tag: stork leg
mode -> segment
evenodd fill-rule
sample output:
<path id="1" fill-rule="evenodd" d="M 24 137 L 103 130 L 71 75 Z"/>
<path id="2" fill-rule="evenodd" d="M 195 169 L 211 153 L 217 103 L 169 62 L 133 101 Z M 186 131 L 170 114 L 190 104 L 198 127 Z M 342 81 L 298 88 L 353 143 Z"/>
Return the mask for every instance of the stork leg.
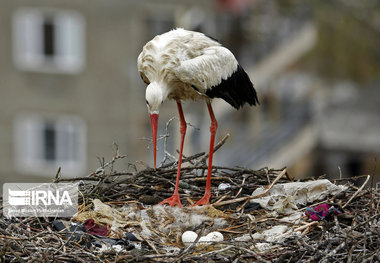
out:
<path id="1" fill-rule="evenodd" d="M 177 101 L 177 105 L 180 119 L 180 128 L 181 140 L 179 157 L 178 164 L 177 175 L 175 188 L 172 197 L 166 199 L 159 203 L 160 205 L 164 204 L 168 204 L 172 206 L 178 205 L 179 207 L 183 207 L 182 206 L 179 195 L 179 184 L 181 168 L 183 148 L 187 125 L 183 114 L 182 106 L 180 102 L 181 101 Z"/>
<path id="2" fill-rule="evenodd" d="M 210 131 L 211 135 L 210 143 L 209 156 L 208 171 L 207 175 L 205 193 L 203 197 L 195 204 L 195 206 L 200 205 L 207 205 L 209 204 L 209 200 L 211 196 L 211 174 L 212 170 L 213 154 L 215 138 L 215 136 L 217 128 L 217 122 L 214 115 L 211 105 L 210 101 L 206 101 L 211 121 Z"/>

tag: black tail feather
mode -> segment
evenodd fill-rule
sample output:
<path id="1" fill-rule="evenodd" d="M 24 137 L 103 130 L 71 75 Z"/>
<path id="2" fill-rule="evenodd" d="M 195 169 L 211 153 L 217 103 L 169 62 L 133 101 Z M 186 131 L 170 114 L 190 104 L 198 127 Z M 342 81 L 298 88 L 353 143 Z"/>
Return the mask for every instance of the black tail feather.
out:
<path id="1" fill-rule="evenodd" d="M 254 105 L 259 104 L 257 94 L 249 77 L 242 67 L 239 64 L 236 70 L 228 79 L 224 80 L 218 85 L 211 88 L 211 89 L 206 91 L 206 95 L 213 99 L 215 97 L 224 99 L 227 102 L 232 106 L 237 109 L 241 108 L 246 102 L 250 105 Z"/>

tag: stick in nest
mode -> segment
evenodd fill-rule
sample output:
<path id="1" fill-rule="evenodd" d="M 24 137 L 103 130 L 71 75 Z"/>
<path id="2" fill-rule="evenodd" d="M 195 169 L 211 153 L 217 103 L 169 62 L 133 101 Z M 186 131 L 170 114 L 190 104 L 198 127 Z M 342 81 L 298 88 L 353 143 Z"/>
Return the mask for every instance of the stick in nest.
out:
<path id="1" fill-rule="evenodd" d="M 263 193 L 254 196 L 250 196 L 238 198 L 230 200 L 223 201 L 218 203 L 214 203 L 213 206 L 220 206 L 235 203 L 239 202 L 253 199 L 262 197 L 266 195 L 269 191 L 278 181 L 282 176 L 286 174 L 286 169 L 284 169 L 269 186 Z"/>
<path id="2" fill-rule="evenodd" d="M 161 162 L 160 166 L 162 166 L 170 157 L 173 160 L 177 160 L 177 158 L 171 154 L 169 152 L 167 149 L 167 145 L 169 134 L 169 126 L 171 122 L 176 118 L 174 117 L 172 117 L 166 124 L 165 130 L 164 141 L 164 157 L 162 161 Z"/>
<path id="3" fill-rule="evenodd" d="M 356 197 L 368 182 L 370 178 L 370 175 L 368 175 L 367 178 L 363 184 L 353 195 L 346 203 L 347 204 L 345 204 L 341 207 L 344 208 Z"/>

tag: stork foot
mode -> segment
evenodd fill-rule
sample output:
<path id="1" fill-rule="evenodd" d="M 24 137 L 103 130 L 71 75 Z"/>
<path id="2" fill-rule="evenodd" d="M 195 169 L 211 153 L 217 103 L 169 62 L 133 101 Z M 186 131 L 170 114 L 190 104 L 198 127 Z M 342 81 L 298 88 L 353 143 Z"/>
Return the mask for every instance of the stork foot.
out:
<path id="1" fill-rule="evenodd" d="M 209 202 L 209 200 L 211 196 L 211 194 L 209 193 L 207 194 L 206 192 L 205 195 L 195 204 L 193 206 L 207 205 L 211 204 Z"/>
<path id="2" fill-rule="evenodd" d="M 159 205 L 168 204 L 170 206 L 174 206 L 176 205 L 182 208 L 183 207 L 181 203 L 180 198 L 178 194 L 173 194 L 173 196 L 164 200 L 163 201 L 159 203 Z"/>

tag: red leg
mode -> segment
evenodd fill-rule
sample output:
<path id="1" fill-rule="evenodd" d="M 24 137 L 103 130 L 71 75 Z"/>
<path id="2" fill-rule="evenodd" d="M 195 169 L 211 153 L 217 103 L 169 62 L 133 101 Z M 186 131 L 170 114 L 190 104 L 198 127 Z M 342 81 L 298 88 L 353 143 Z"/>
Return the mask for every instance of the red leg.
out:
<path id="1" fill-rule="evenodd" d="M 209 200 L 211 196 L 211 174 L 212 170 L 213 154 L 214 144 L 216 131 L 217 129 L 217 122 L 214 115 L 211 105 L 212 104 L 208 101 L 207 100 L 207 105 L 211 120 L 211 124 L 210 129 L 211 137 L 210 142 L 209 157 L 208 170 L 206 184 L 205 193 L 203 197 L 195 204 L 195 206 L 200 205 L 207 205 L 209 204 Z"/>
<path id="2" fill-rule="evenodd" d="M 180 121 L 180 128 L 181 140 L 179 158 L 178 162 L 178 166 L 176 182 L 175 189 L 173 194 L 172 197 L 166 199 L 159 203 L 160 205 L 164 204 L 168 204 L 171 206 L 179 205 L 177 206 L 182 207 L 181 201 L 180 200 L 178 188 L 179 188 L 180 173 L 181 169 L 182 159 L 183 148 L 187 125 L 184 117 L 182 107 L 180 101 L 177 101 L 177 105 L 179 113 Z"/>

